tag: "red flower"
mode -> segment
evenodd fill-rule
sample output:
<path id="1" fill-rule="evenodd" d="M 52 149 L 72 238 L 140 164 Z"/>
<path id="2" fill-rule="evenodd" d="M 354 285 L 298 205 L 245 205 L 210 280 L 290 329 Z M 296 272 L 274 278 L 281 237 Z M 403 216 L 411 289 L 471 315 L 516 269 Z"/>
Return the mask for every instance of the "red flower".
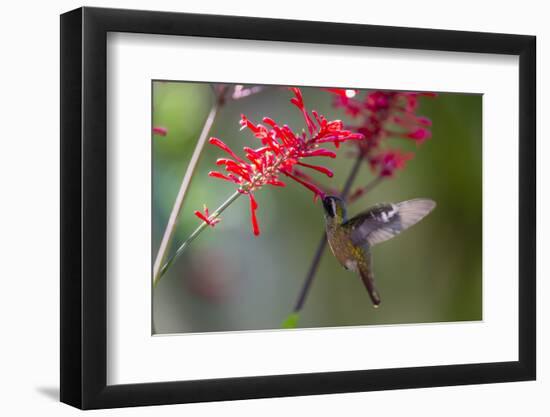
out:
<path id="1" fill-rule="evenodd" d="M 398 149 L 393 150 L 388 150 L 384 151 L 368 159 L 372 169 L 379 170 L 379 175 L 382 177 L 393 177 L 395 172 L 396 171 L 405 167 L 407 161 L 411 159 L 415 155 L 412 153 L 402 153 Z"/>
<path id="2" fill-rule="evenodd" d="M 334 95 L 334 106 L 345 108 L 346 112 L 360 121 L 355 125 L 346 128 L 364 134 L 365 140 L 355 142 L 359 148 L 360 153 L 370 164 L 372 168 L 378 170 L 379 177 L 392 177 L 395 171 L 404 167 L 406 161 L 412 158 L 413 154 L 402 154 L 395 150 L 382 150 L 385 139 L 393 137 L 412 140 L 419 145 L 431 137 L 431 121 L 427 118 L 416 114 L 419 102 L 419 97 L 435 97 L 435 93 L 402 92 L 382 91 L 373 91 L 366 93 L 363 99 L 355 98 L 345 98 L 333 91 Z"/>
<path id="3" fill-rule="evenodd" d="M 195 215 L 206 223 L 210 226 L 213 227 L 222 220 L 218 217 L 216 217 L 211 219 L 210 216 L 208 208 L 204 204 L 203 206 L 204 214 L 197 210 L 194 213 Z"/>
<path id="4" fill-rule="evenodd" d="M 357 93 L 357 90 L 352 89 L 334 88 L 322 88 L 325 90 L 335 94 L 341 97 L 350 98 L 354 97 Z"/>
<path id="5" fill-rule="evenodd" d="M 218 138 L 210 138 L 209 142 L 218 147 L 228 154 L 231 158 L 221 158 L 217 160 L 216 165 L 224 167 L 226 172 L 210 171 L 209 176 L 237 184 L 239 192 L 248 195 L 250 200 L 251 220 L 255 236 L 260 233 L 256 212 L 258 205 L 254 197 L 253 193 L 266 185 L 283 187 L 287 184 L 280 179 L 281 175 L 291 179 L 304 186 L 314 193 L 315 198 L 324 195 L 323 191 L 313 183 L 298 175 L 296 171 L 296 166 L 308 168 L 332 177 L 332 171 L 326 167 L 302 162 L 302 159 L 312 157 L 326 157 L 333 158 L 337 155 L 333 151 L 320 147 L 329 142 L 338 147 L 340 143 L 364 138 L 363 134 L 352 132 L 343 128 L 343 124 L 340 120 L 329 121 L 323 116 L 314 111 L 310 114 L 305 106 L 300 88 L 290 88 L 294 95 L 291 101 L 301 112 L 304 118 L 308 133 L 295 133 L 286 125 L 280 125 L 267 116 L 262 119 L 264 124 L 255 124 L 242 114 L 240 122 L 242 129 L 248 128 L 260 142 L 262 146 L 254 149 L 247 147 L 243 148 L 246 160 L 240 157 L 228 146 Z"/>
<path id="6" fill-rule="evenodd" d="M 376 91 L 369 93 L 366 97 L 364 104 L 365 108 L 366 108 L 372 112 L 378 112 L 382 110 L 387 110 L 390 106 L 391 100 L 396 93 L 390 93 L 382 91 Z"/>
<path id="7" fill-rule="evenodd" d="M 160 127 L 153 127 L 153 133 L 156 135 L 165 136 L 169 133 L 168 132 L 167 128 L 158 126 Z"/>
<path id="8" fill-rule="evenodd" d="M 420 144 L 431 137 L 431 133 L 430 130 L 423 128 L 418 128 L 405 134 L 405 137 L 412 139 L 418 144 Z"/>
<path id="9" fill-rule="evenodd" d="M 361 113 L 362 107 L 362 103 L 354 99 L 358 92 L 358 90 L 349 89 L 333 88 L 322 88 L 325 90 L 334 94 L 334 103 L 336 107 L 341 107 L 345 109 L 346 113 L 352 117 L 357 117 Z"/>
<path id="10" fill-rule="evenodd" d="M 258 236 L 260 233 L 259 225 L 257 220 L 256 211 L 258 207 L 258 205 L 253 194 L 252 193 L 248 193 L 249 198 L 250 202 L 251 220 L 253 228 L 253 232 L 255 236 Z"/>

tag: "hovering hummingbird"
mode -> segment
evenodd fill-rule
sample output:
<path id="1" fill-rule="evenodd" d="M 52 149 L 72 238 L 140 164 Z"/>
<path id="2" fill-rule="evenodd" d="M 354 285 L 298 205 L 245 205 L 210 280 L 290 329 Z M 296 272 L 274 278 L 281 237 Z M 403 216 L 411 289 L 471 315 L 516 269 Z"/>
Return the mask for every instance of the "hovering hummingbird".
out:
<path id="1" fill-rule="evenodd" d="M 344 268 L 359 273 L 373 303 L 374 307 L 378 307 L 381 301 L 380 296 L 375 286 L 371 250 L 372 246 L 390 239 L 418 222 L 432 211 L 437 204 L 431 199 L 414 199 L 397 203 L 384 203 L 376 205 L 348 220 L 346 214 L 346 203 L 341 199 L 334 196 L 328 196 L 323 199 L 327 238 L 330 247 L 334 255 Z"/>

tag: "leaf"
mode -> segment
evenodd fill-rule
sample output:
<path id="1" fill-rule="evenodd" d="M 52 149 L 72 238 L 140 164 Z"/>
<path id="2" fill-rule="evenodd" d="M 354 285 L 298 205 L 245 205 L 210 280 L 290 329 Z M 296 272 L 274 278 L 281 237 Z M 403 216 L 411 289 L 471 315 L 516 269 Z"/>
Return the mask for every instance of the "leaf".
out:
<path id="1" fill-rule="evenodd" d="M 299 319 L 299 314 L 297 313 L 291 313 L 281 324 L 281 328 L 291 329 L 297 327 Z"/>

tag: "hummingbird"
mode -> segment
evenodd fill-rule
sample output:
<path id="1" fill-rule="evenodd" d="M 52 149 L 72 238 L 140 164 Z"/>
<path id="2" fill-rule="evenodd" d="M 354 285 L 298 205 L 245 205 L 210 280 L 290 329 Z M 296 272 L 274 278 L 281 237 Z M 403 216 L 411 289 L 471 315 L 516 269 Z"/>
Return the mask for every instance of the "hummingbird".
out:
<path id="1" fill-rule="evenodd" d="M 396 203 L 382 203 L 374 206 L 348 220 L 346 212 L 346 204 L 341 198 L 334 196 L 326 196 L 323 200 L 323 204 L 327 238 L 332 253 L 344 268 L 359 274 L 368 292 L 374 307 L 378 307 L 381 301 L 374 279 L 371 249 L 374 245 L 388 240 L 417 223 L 432 211 L 436 205 L 434 200 L 418 198 Z"/>

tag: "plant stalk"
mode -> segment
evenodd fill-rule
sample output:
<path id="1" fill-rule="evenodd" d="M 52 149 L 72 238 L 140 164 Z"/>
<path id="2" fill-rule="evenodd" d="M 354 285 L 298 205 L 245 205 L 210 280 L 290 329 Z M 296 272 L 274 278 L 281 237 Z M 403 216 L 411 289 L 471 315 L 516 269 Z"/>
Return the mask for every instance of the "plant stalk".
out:
<path id="1" fill-rule="evenodd" d="M 208 223 L 202 222 L 191 234 L 178 248 L 176 251 L 160 269 L 157 279 L 153 281 L 153 285 L 155 286 L 175 260 L 179 257 L 195 238 L 208 226 Z M 213 212 L 209 218 L 210 221 L 216 218 L 240 196 L 243 194 L 237 190 L 220 206 Z"/>
<path id="2" fill-rule="evenodd" d="M 220 100 L 216 98 L 206 119 L 204 124 L 196 146 L 181 184 L 175 201 L 165 230 L 159 248 L 153 267 L 153 284 L 156 285 L 162 275 L 161 268 L 167 256 L 178 222 L 181 211 L 188 188 L 197 165 L 204 146 L 209 135 L 210 130 L 213 124 L 220 106 Z"/>

